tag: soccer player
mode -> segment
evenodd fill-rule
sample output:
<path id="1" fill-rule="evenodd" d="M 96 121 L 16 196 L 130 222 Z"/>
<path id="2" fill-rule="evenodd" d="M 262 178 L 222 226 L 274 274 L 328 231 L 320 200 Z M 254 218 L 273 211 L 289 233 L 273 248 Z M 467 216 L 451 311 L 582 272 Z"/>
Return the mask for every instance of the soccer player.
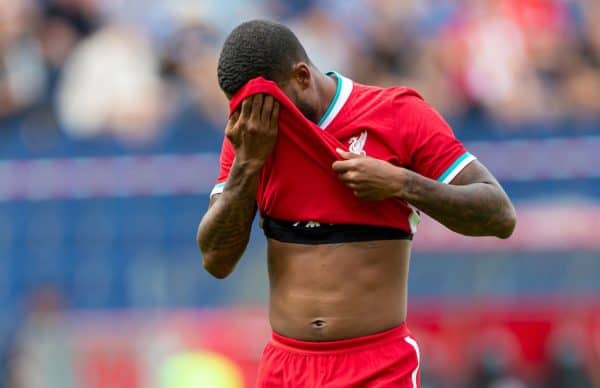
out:
<path id="1" fill-rule="evenodd" d="M 341 208 L 339 218 L 350 217 L 357 222 L 333 224 L 324 219 L 277 219 L 261 208 L 262 225 L 268 240 L 268 269 L 270 281 L 270 322 L 273 329 L 272 337 L 264 352 L 258 372 L 258 387 L 314 388 L 319 387 L 389 387 L 414 388 L 419 386 L 419 348 L 406 326 L 407 282 L 411 244 L 419 209 L 454 231 L 465 235 L 507 238 L 512 234 L 516 221 L 515 209 L 495 178 L 454 136 L 448 124 L 415 92 L 407 88 L 381 88 L 359 84 L 335 72 L 322 74 L 310 60 L 298 39 L 286 26 L 268 21 L 249 21 L 235 28 L 226 39 L 219 58 L 218 75 L 220 86 L 230 100 L 257 76 L 272 80 L 311 124 L 348 145 L 348 151 L 338 150 L 338 160 L 328 165 L 333 179 L 351 198 L 339 198 L 340 202 L 356 201 L 357 209 L 377 209 L 391 203 L 390 211 L 374 217 L 372 212 Z M 283 125 L 284 102 L 269 93 L 248 95 L 232 113 L 226 128 L 221 160 L 221 175 L 211 195 L 209 208 L 199 225 L 197 237 L 205 269 L 217 278 L 224 278 L 231 273 L 246 247 L 259 200 L 275 181 L 293 183 L 293 177 L 285 176 L 286 166 L 273 165 L 268 180 L 261 179 L 261 172 L 272 155 Z M 323 197 L 319 207 L 305 208 L 306 192 L 294 199 L 297 214 L 330 214 L 335 218 L 336 199 L 311 187 L 312 198 Z M 277 193 L 271 193 L 271 200 L 278 201 Z"/>

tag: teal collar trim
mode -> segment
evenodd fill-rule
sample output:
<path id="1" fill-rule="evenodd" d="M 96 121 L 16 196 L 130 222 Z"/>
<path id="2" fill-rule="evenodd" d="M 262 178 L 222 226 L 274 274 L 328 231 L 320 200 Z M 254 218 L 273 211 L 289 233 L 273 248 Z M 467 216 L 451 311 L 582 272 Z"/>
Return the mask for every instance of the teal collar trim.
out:
<path id="1" fill-rule="evenodd" d="M 318 126 L 323 130 L 325 130 L 338 114 L 346 103 L 353 89 L 353 82 L 349 79 L 334 71 L 326 72 L 327 75 L 334 75 L 337 79 L 336 92 L 326 111 L 318 122 Z"/>
<path id="2" fill-rule="evenodd" d="M 327 109 L 319 121 L 318 124 L 319 127 L 322 127 L 322 125 L 329 117 L 331 113 L 339 98 L 342 86 L 342 81 L 341 77 L 337 72 L 333 71 L 328 71 L 330 72 L 326 72 L 326 75 L 335 75 L 337 81 L 336 92 L 334 96 Z"/>

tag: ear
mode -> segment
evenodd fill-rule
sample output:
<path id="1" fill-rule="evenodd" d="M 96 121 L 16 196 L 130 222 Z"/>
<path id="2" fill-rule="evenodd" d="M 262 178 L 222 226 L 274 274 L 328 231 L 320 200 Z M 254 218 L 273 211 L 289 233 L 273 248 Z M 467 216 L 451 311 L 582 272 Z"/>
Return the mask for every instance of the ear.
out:
<path id="1" fill-rule="evenodd" d="M 293 68 L 293 78 L 296 82 L 303 90 L 307 89 L 311 86 L 312 78 L 311 69 L 309 65 L 304 62 L 300 62 L 295 64 Z"/>

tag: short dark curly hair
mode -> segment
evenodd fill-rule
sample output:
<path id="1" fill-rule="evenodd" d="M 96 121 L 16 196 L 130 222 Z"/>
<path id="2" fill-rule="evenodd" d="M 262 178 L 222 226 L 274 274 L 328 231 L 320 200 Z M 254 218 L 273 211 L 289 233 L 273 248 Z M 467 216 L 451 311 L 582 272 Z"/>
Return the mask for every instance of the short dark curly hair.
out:
<path id="1" fill-rule="evenodd" d="M 295 63 L 302 62 L 311 63 L 304 48 L 295 35 L 289 28 L 281 24 L 266 20 L 253 20 L 241 24 L 230 33 L 225 42 L 219 57 L 217 74 L 220 87 L 229 96 L 235 94 L 245 83 L 254 78 L 261 76 L 267 79 L 277 82 L 285 80 L 290 73 Z"/>

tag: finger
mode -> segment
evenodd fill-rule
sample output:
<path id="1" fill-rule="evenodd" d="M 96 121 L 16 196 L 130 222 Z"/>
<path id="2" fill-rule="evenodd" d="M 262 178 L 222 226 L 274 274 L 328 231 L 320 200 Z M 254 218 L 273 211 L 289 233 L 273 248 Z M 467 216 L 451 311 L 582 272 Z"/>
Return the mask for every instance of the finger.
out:
<path id="1" fill-rule="evenodd" d="M 245 120 L 249 119 L 251 113 L 252 107 L 252 103 L 253 97 L 251 96 L 246 98 L 245 98 L 242 103 L 241 109 L 241 113 L 240 117 Z"/>
<path id="2" fill-rule="evenodd" d="M 347 160 L 343 161 L 337 161 L 332 164 L 332 169 L 339 174 L 342 174 L 352 169 L 354 164 Z"/>
<path id="3" fill-rule="evenodd" d="M 359 189 L 359 185 L 356 182 L 350 181 L 344 183 L 348 186 L 351 190 L 355 191 Z"/>
<path id="4" fill-rule="evenodd" d="M 230 116 L 228 120 L 227 126 L 233 126 L 238 121 L 240 114 L 238 110 L 235 110 Z"/>
<path id="5" fill-rule="evenodd" d="M 360 199 L 370 201 L 375 199 L 375 197 L 368 191 L 363 190 L 359 188 L 353 190 L 353 194 Z"/>
<path id="6" fill-rule="evenodd" d="M 236 124 L 238 120 L 240 115 L 239 110 L 238 112 L 237 110 L 232 113 L 228 119 L 227 124 L 225 130 L 225 136 L 230 137 L 234 135 L 235 131 Z"/>
<path id="7" fill-rule="evenodd" d="M 360 158 L 361 156 L 354 153 L 345 151 L 339 148 L 336 148 L 336 152 L 344 159 L 346 160 Z"/>
<path id="8" fill-rule="evenodd" d="M 270 126 L 271 124 L 271 129 L 276 129 L 278 126 L 279 119 L 280 105 L 278 101 L 275 101 L 273 107 L 271 114 L 271 119 Z"/>
<path id="9" fill-rule="evenodd" d="M 271 115 L 273 107 L 274 101 L 273 97 L 270 95 L 266 95 L 264 98 L 262 109 L 261 120 L 262 123 L 270 123 Z"/>
<path id="10" fill-rule="evenodd" d="M 379 199 L 372 193 L 368 192 L 364 192 L 359 190 L 358 192 L 357 190 L 355 195 L 359 198 L 366 201 L 376 201 Z"/>
<path id="11" fill-rule="evenodd" d="M 339 179 L 346 183 L 347 184 L 357 184 L 361 182 L 361 176 L 357 172 L 353 170 L 350 170 L 344 173 L 340 174 L 339 175 Z"/>
<path id="12" fill-rule="evenodd" d="M 263 102 L 263 94 L 255 94 L 254 97 L 252 105 L 251 119 L 258 121 L 260 120 Z"/>

